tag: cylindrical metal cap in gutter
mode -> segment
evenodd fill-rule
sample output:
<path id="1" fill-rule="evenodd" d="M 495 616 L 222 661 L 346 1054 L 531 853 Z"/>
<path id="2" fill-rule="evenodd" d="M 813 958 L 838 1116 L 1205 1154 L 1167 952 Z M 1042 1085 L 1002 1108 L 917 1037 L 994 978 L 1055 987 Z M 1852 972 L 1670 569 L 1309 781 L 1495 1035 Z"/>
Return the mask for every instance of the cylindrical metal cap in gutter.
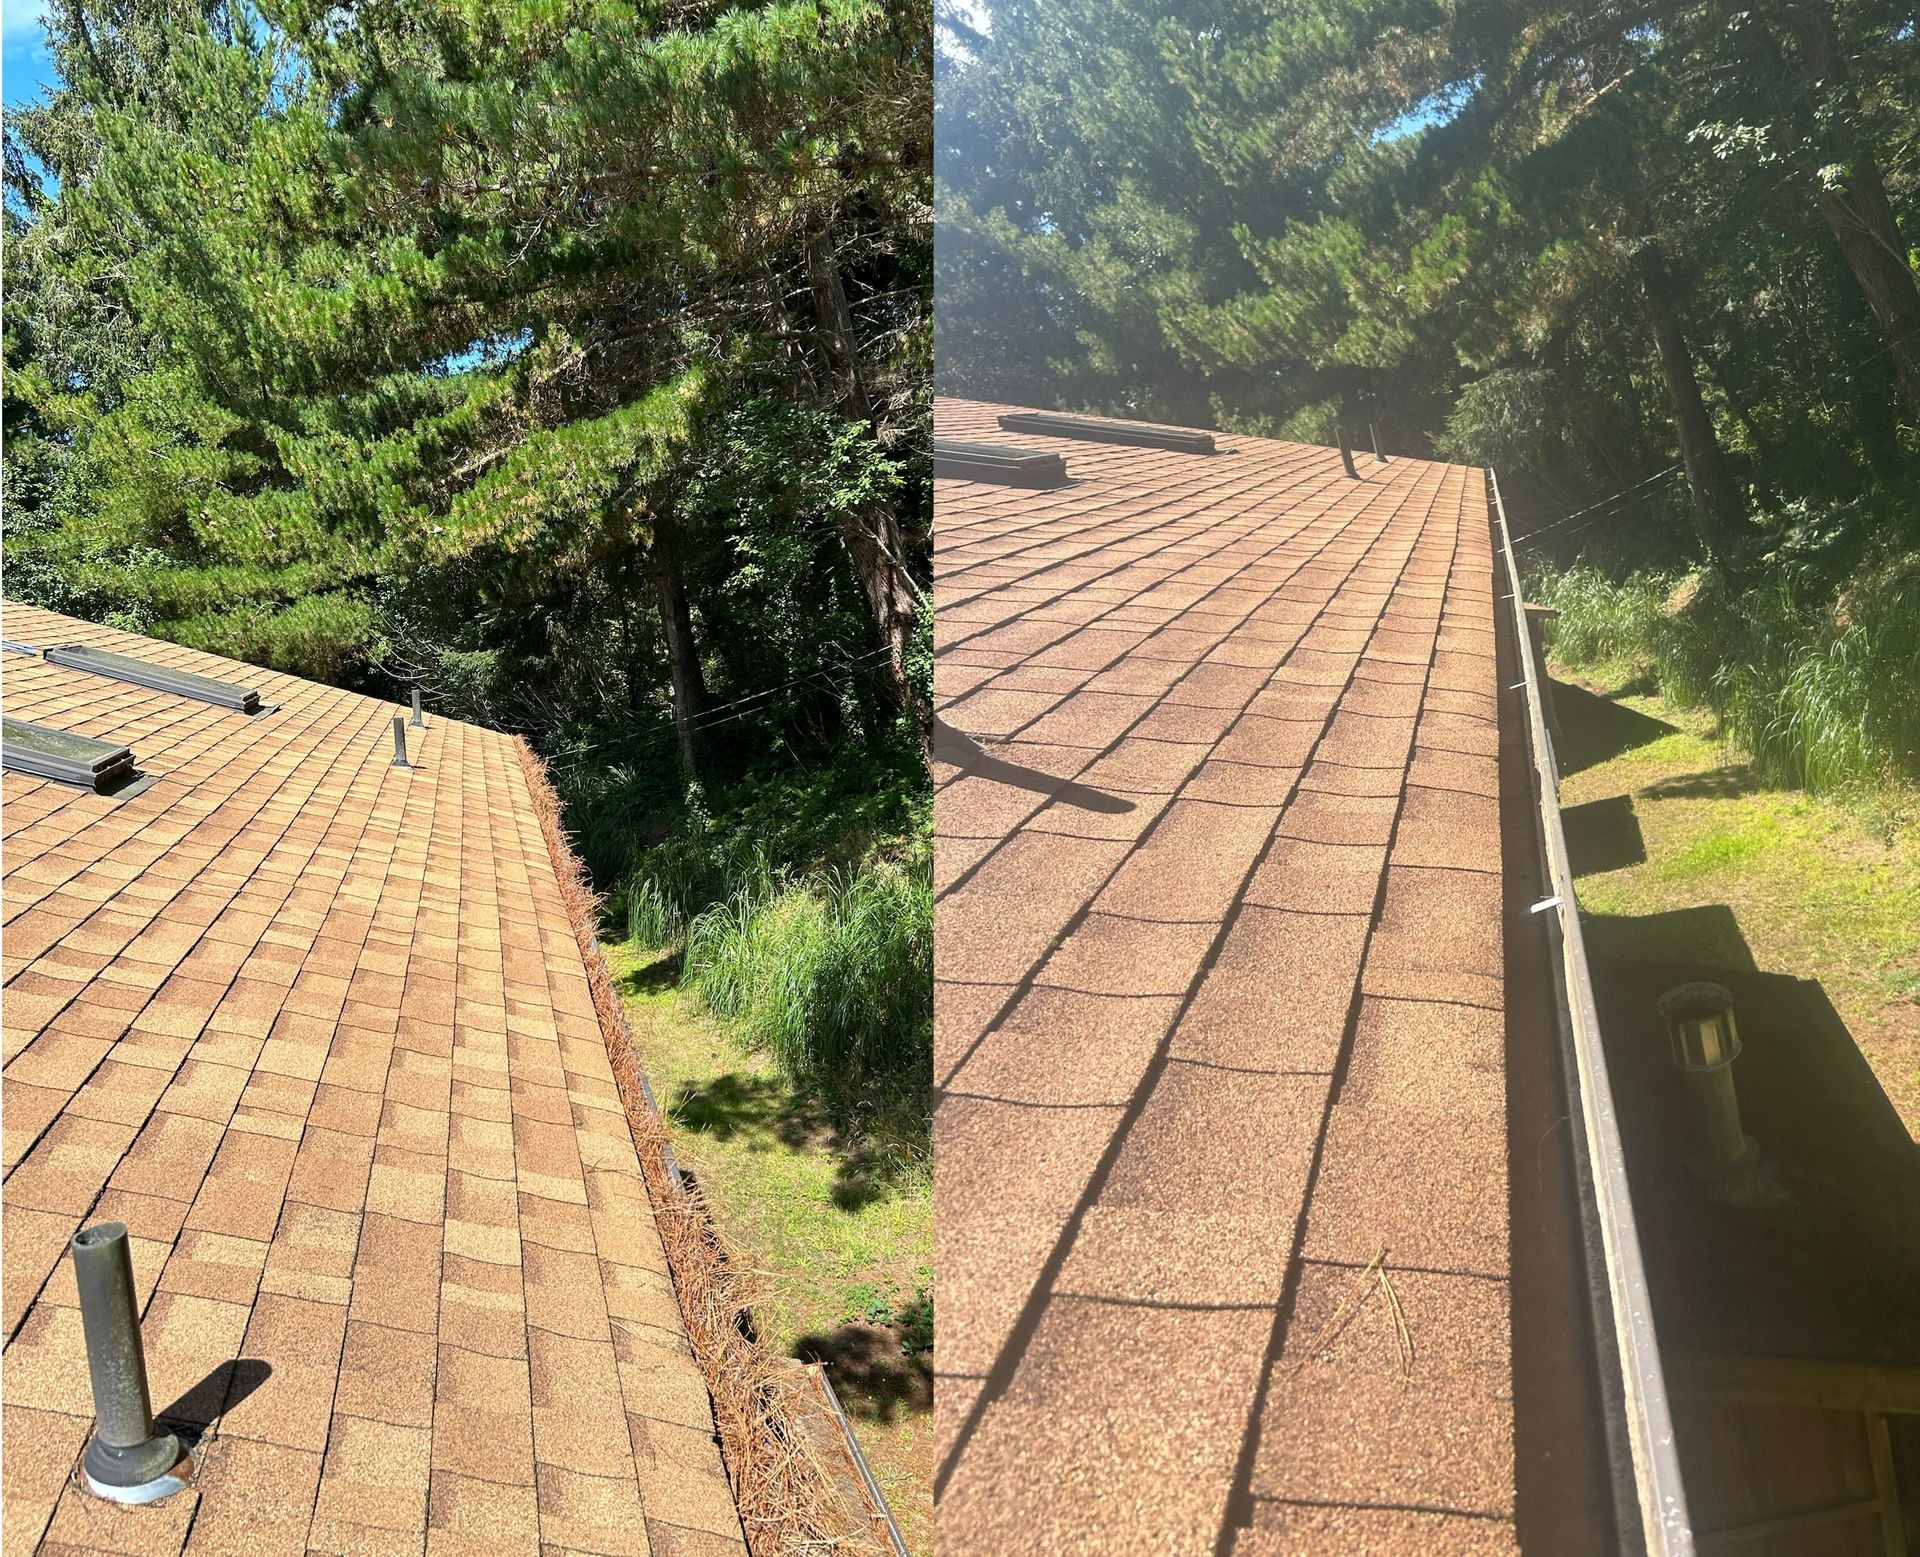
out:
<path id="1" fill-rule="evenodd" d="M 1690 1557 L 1695 1549 L 1641 1247 L 1629 1191 L 1625 1160 L 1599 1026 L 1558 800 L 1558 770 L 1547 728 L 1537 657 L 1531 653 L 1520 578 L 1495 472 L 1487 468 L 1524 680 L 1528 735 L 1536 796 L 1536 820 L 1551 897 L 1540 907 L 1559 943 L 1558 975 L 1559 1013 L 1574 1062 L 1569 1080 L 1574 1085 L 1604 1266 L 1604 1307 L 1611 1324 L 1620 1376 L 1622 1421 L 1616 1424 L 1625 1441 L 1632 1484 L 1627 1502 L 1636 1510 L 1645 1551 L 1652 1557 Z"/>

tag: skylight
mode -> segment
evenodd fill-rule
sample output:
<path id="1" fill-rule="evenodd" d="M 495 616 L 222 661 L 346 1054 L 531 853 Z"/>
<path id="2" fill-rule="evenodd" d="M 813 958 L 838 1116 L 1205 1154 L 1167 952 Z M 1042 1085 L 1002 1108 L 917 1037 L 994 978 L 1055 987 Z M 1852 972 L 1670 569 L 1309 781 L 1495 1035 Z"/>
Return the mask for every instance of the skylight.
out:
<path id="1" fill-rule="evenodd" d="M 120 782 L 135 777 L 134 761 L 130 748 L 25 721 L 6 718 L 0 721 L 0 767 L 106 792 Z"/>
<path id="2" fill-rule="evenodd" d="M 228 681 L 166 667 L 136 657 L 76 644 L 66 644 L 45 649 L 44 658 L 51 663 L 206 702 L 250 714 L 261 712 L 261 700 L 258 691 Z"/>
<path id="3" fill-rule="evenodd" d="M 1213 454 L 1216 450 L 1213 434 L 1198 430 L 1131 423 L 1119 423 L 1048 412 L 1018 412 L 1002 414 L 998 419 L 999 425 L 1007 431 L 1109 443 L 1153 447 L 1192 453 Z"/>
<path id="4" fill-rule="evenodd" d="M 1061 486 L 1068 480 L 1065 460 L 1057 453 L 1003 445 L 934 439 L 934 467 L 935 475 L 1032 488 L 1043 488 Z"/>

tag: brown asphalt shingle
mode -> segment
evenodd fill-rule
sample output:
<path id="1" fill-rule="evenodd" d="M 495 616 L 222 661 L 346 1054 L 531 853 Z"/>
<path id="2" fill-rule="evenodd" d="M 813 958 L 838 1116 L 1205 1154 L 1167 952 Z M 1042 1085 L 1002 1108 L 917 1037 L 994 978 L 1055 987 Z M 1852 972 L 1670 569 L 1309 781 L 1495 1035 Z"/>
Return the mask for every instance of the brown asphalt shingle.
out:
<path id="1" fill-rule="evenodd" d="M 0 664 L 8 715 L 128 743 L 156 785 L 115 799 L 10 772 L 4 776 L 4 1032 L 5 1547 L 8 1553 L 76 1547 L 144 1553 L 459 1552 L 744 1552 L 702 1376 L 691 1356 L 572 927 L 519 756 L 508 737 L 442 718 L 411 734 L 414 771 L 391 767 L 390 704 L 6 603 L 4 636 L 33 644 L 84 642 L 256 686 L 279 711 L 253 718 L 8 653 Z M 83 1224 L 116 1218 L 129 1225 L 155 1407 L 211 1428 L 195 1489 L 146 1510 L 109 1508 L 68 1483 L 93 1414 L 66 1240 Z"/>
<path id="2" fill-rule="evenodd" d="M 941 1542 L 963 1552 L 1508 1551 L 1514 1547 L 1496 715 L 1491 542 L 1479 472 L 1403 458 L 1345 477 L 1334 450 L 1227 436 L 1217 457 L 1001 433 L 991 405 L 941 402 L 940 435 L 1058 449 L 1072 484 L 1038 491 L 942 479 L 936 497 L 937 891 L 936 1228 L 944 1297 L 937 1346 Z"/>

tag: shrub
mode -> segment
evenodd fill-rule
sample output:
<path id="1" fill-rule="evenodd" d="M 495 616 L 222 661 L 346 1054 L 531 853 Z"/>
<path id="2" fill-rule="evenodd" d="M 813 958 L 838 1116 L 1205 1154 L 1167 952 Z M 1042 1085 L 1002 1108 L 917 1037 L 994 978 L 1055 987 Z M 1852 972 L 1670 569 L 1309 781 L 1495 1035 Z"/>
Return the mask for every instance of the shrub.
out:
<path id="1" fill-rule="evenodd" d="M 1564 573 L 1544 575 L 1536 592 L 1543 602 L 1560 613 L 1550 624 L 1549 641 L 1569 664 L 1592 666 L 1649 658 L 1653 652 L 1654 637 L 1661 608 L 1671 586 L 1659 578 L 1639 575 L 1617 584 L 1593 567 L 1575 567 Z"/>
<path id="2" fill-rule="evenodd" d="M 1765 582 L 1738 584 L 1711 572 L 1675 578 L 1636 574 L 1617 581 L 1588 566 L 1536 578 L 1535 593 L 1561 613 L 1548 627 L 1547 642 L 1565 662 L 1582 668 L 1631 663 L 1651 671 L 1665 694 L 1681 704 L 1712 709 L 1727 736 L 1746 749 L 1762 779 L 1826 791 L 1920 778 L 1920 556 L 1907 556 L 1868 567 L 1836 597 L 1808 575 L 1781 574 Z"/>
<path id="3" fill-rule="evenodd" d="M 687 983 L 749 1046 L 766 1051 L 798 1083 L 840 1098 L 869 1093 L 876 1083 L 925 1088 L 931 1076 L 932 892 L 929 864 L 923 859 L 911 863 L 884 862 L 857 873 L 798 879 L 775 875 L 748 884 L 694 918 L 687 937 Z"/>

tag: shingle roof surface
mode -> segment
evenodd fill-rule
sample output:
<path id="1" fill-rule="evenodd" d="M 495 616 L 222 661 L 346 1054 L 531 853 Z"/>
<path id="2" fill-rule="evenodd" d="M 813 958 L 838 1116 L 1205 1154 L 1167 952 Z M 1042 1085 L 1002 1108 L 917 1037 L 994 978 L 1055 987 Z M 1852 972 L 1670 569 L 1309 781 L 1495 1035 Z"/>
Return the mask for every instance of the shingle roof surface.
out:
<path id="1" fill-rule="evenodd" d="M 1047 492 L 944 479 L 937 484 L 936 1228 L 943 1293 L 937 1352 L 942 1545 L 965 1553 L 1494 1552 L 1514 1547 L 1493 558 L 1481 472 L 1417 460 L 1363 461 L 1352 481 L 1333 450 L 1227 435 L 1216 457 L 1000 432 L 994 406 L 942 401 L 938 434 L 1061 451 L 1073 484 Z"/>
<path id="2" fill-rule="evenodd" d="M 741 1553 L 743 1540 L 582 964 L 521 762 L 509 737 L 442 718 L 413 733 L 414 770 L 392 767 L 391 704 L 6 603 L 3 635 L 32 644 L 85 642 L 256 686 L 281 711 L 255 718 L 7 653 L 0 666 L 8 715 L 126 741 L 159 783 L 118 800 L 7 772 L 4 795 L 4 1543 L 8 1554 L 82 1548 L 144 1553 L 458 1552 Z M 68 1483 L 92 1416 L 67 1240 L 82 1224 L 113 1219 L 129 1225 L 155 1408 L 212 1429 L 196 1489 L 145 1509 L 107 1506 Z"/>

